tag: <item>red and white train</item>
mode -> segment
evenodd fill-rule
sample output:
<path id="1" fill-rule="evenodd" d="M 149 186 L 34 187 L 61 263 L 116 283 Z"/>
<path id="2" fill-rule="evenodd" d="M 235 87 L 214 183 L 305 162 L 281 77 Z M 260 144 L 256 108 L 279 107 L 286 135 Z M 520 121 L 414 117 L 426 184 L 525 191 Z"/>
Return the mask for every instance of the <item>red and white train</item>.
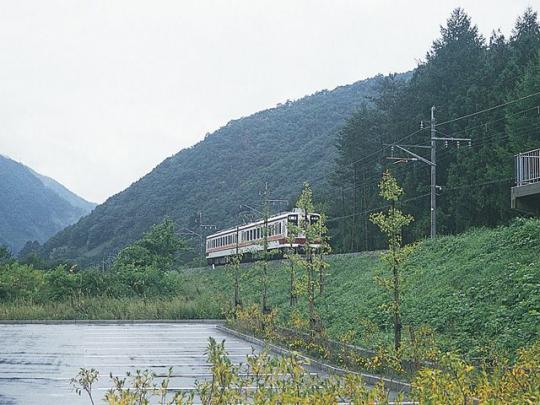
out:
<path id="1" fill-rule="evenodd" d="M 254 254 L 263 250 L 265 220 L 260 220 L 255 222 L 226 229 L 210 235 L 206 239 L 206 257 L 209 265 L 227 264 L 227 257 L 237 254 L 242 254 L 245 260 L 250 260 Z M 305 238 L 301 235 L 297 235 L 294 240 L 289 241 L 288 225 L 291 224 L 298 226 L 301 221 L 308 220 L 312 224 L 319 220 L 320 215 L 316 213 L 310 213 L 306 216 L 301 209 L 296 208 L 291 211 L 282 213 L 269 217 L 267 221 L 268 233 L 267 231 L 268 250 L 277 251 L 281 253 L 290 248 L 297 249 L 304 247 L 305 243 Z"/>

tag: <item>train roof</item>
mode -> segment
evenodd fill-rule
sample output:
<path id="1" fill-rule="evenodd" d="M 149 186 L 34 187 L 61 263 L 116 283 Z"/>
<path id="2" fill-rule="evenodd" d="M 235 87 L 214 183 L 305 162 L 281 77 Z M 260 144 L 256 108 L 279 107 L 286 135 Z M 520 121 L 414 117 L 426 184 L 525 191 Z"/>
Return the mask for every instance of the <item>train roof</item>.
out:
<path id="1" fill-rule="evenodd" d="M 228 228 L 207 236 L 206 239 L 225 235 L 234 232 L 238 229 L 240 231 L 258 225 L 264 224 L 264 219 L 260 219 L 250 223 L 232 227 Z M 273 215 L 268 218 L 268 222 L 269 222 L 285 218 L 289 215 L 294 214 L 302 214 L 303 210 L 296 208 L 291 211 L 287 211 L 283 212 Z"/>

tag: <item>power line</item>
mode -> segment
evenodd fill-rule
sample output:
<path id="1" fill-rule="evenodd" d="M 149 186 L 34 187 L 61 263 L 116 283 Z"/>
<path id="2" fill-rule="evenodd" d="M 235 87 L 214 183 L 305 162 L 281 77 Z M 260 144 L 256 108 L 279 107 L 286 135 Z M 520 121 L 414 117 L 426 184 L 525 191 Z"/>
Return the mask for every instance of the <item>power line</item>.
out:
<path id="1" fill-rule="evenodd" d="M 478 182 L 471 184 L 464 185 L 460 186 L 450 187 L 449 188 L 443 187 L 442 192 L 458 190 L 474 187 L 476 187 L 493 184 L 516 180 L 515 179 L 515 177 L 506 177 L 508 178 L 504 178 L 492 180 L 484 182 Z"/>
<path id="2" fill-rule="evenodd" d="M 376 211 L 391 207 L 391 205 L 385 205 L 383 206 L 382 206 L 367 210 L 360 212 L 347 215 L 338 217 L 332 217 L 327 219 L 326 222 L 331 222 L 356 216 L 360 216 Z M 430 193 L 427 193 L 413 197 L 401 201 L 401 204 L 416 200 L 430 195 Z"/>
<path id="3" fill-rule="evenodd" d="M 487 112 L 509 105 L 510 105 L 528 98 L 533 97 L 537 95 L 540 95 L 540 91 L 510 101 L 482 110 L 469 114 L 465 115 L 452 119 L 439 123 L 435 126 L 439 126 L 458 121 L 463 119 L 468 118 Z"/>
<path id="4" fill-rule="evenodd" d="M 485 122 L 475 126 L 462 129 L 451 133 L 445 136 L 455 136 L 459 134 L 468 132 L 478 128 L 485 127 L 487 128 L 487 125 L 493 124 L 507 119 L 510 117 L 527 112 L 533 110 L 540 110 L 540 105 L 532 107 L 518 111 L 513 113 L 507 114 L 503 117 Z M 443 132 L 437 129 L 437 131 L 442 133 Z"/>

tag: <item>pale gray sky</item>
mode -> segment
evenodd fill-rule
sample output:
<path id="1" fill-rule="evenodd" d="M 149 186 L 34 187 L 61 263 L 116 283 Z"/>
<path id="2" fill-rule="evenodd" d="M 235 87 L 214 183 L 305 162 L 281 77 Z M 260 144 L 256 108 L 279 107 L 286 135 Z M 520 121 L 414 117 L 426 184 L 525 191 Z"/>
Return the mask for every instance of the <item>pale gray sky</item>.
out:
<path id="1" fill-rule="evenodd" d="M 24 163 L 41 173 L 56 179 L 78 194 L 98 203 L 125 188 L 149 171 L 165 158 L 195 143 L 230 120 L 270 107 L 287 99 L 295 99 L 325 88 L 330 89 L 378 74 L 409 70 L 423 57 L 454 7 L 463 6 L 486 36 L 496 27 L 508 34 L 518 16 L 529 6 L 540 10 L 540 0 L 277 0 L 167 1 L 109 0 L 0 0 L 0 152 Z"/>

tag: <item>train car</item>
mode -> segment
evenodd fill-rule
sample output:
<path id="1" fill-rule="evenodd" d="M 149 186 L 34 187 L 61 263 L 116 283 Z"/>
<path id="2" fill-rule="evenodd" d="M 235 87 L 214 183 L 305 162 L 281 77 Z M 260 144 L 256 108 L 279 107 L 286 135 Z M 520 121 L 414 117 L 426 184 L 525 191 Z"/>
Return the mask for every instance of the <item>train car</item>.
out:
<path id="1" fill-rule="evenodd" d="M 237 254 L 242 254 L 244 260 L 249 260 L 255 257 L 255 254 L 263 250 L 265 220 L 259 220 L 252 223 L 241 225 L 223 230 L 208 236 L 206 239 L 206 257 L 209 265 L 217 265 L 226 264 L 228 257 Z M 304 221 L 306 217 L 303 210 L 295 208 L 291 211 L 282 213 L 269 217 L 266 222 L 268 230 L 267 233 L 268 249 L 277 252 L 282 255 L 289 248 L 297 249 L 305 248 L 305 237 L 298 235 L 294 240 L 290 241 L 288 229 L 289 224 L 299 225 L 300 221 Z M 310 223 L 314 223 L 319 220 L 320 215 L 316 213 L 308 213 L 307 218 Z"/>

